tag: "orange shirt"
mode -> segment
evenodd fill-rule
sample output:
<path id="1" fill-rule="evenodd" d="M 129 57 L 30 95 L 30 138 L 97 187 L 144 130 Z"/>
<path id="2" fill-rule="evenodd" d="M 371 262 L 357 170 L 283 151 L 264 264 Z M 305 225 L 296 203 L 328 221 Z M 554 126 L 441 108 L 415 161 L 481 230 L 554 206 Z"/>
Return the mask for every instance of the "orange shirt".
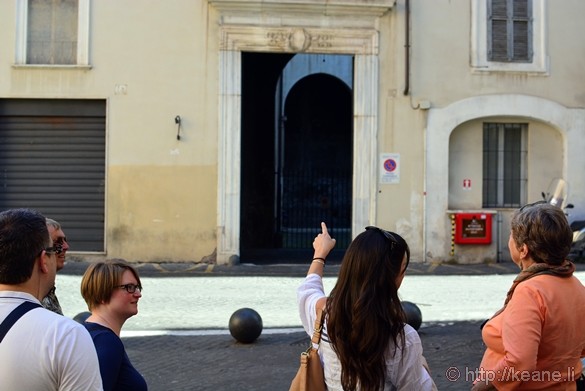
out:
<path id="1" fill-rule="evenodd" d="M 503 312 L 486 323 L 482 331 L 482 337 L 487 347 L 477 373 L 479 378 L 490 380 L 498 390 L 575 390 L 575 380 L 579 377 L 582 369 L 580 358 L 585 356 L 585 288 L 576 277 L 563 278 L 549 275 L 540 275 L 522 282 L 517 286 L 511 299 Z"/>

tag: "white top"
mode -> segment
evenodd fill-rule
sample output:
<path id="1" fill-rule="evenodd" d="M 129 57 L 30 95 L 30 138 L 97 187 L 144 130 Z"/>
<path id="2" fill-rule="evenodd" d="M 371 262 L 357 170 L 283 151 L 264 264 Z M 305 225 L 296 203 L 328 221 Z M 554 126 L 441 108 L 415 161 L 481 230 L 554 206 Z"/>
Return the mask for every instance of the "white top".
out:
<path id="1" fill-rule="evenodd" d="M 8 332 L 0 344 L 0 390 L 24 390 L 31 391 L 44 390 L 98 391 L 103 389 L 97 355 L 90 335 L 82 325 L 66 317 L 57 314 L 43 308 L 36 308 L 23 315 Z M 28 293 L 12 291 L 0 291 L 0 323 L 4 320 L 12 310 L 26 300 L 41 304 L 38 300 Z"/>
<path id="2" fill-rule="evenodd" d="M 405 346 L 403 351 L 400 345 L 393 357 L 390 353 L 386 361 L 387 370 L 384 391 L 398 390 L 427 391 L 436 390 L 435 384 L 427 371 L 423 366 L 424 359 L 422 346 L 418 332 L 406 323 L 404 328 Z M 302 325 L 309 336 L 313 335 L 316 316 L 316 302 L 325 295 L 321 276 L 315 274 L 309 274 L 297 290 L 297 298 Z M 326 321 L 325 322 L 319 347 L 319 355 L 323 365 L 326 384 L 329 391 L 343 391 L 340 381 L 341 375 L 341 364 L 328 340 Z M 389 352 L 394 351 L 394 345 L 390 340 Z"/>

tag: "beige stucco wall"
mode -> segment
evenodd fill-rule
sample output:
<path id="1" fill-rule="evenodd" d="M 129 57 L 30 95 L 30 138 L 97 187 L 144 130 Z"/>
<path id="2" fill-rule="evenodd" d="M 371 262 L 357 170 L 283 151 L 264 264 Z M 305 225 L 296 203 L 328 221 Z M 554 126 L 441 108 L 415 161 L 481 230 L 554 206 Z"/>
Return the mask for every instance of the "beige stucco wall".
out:
<path id="1" fill-rule="evenodd" d="M 411 1 L 412 33 L 412 96 L 430 99 L 434 107 L 441 107 L 470 96 L 491 94 L 518 93 L 545 98 L 559 103 L 567 107 L 585 107 L 585 95 L 582 82 L 585 71 L 585 59 L 582 40 L 576 39 L 585 33 L 585 28 L 577 16 L 585 14 L 585 2 L 577 0 L 562 1 L 562 6 L 554 1 L 544 0 L 545 16 L 545 44 L 549 66 L 549 73 L 537 75 L 524 73 L 504 72 L 483 73 L 474 71 L 470 66 L 471 50 L 470 38 L 472 30 L 471 15 L 471 5 L 474 0 L 439 0 L 421 2 Z"/>
<path id="2" fill-rule="evenodd" d="M 217 103 L 218 59 L 217 40 L 208 38 L 208 32 L 218 31 L 208 24 L 209 11 L 205 1 L 174 0 L 170 1 L 148 1 L 140 6 L 120 6 L 119 2 L 91 1 L 90 52 L 91 69 L 51 69 L 13 68 L 11 56 L 2 56 L 3 63 L 0 69 L 0 96 L 4 98 L 18 97 L 37 98 L 97 98 L 107 100 L 106 255 L 134 260 L 200 260 L 214 252 L 216 245 L 215 239 L 217 183 Z M 14 53 L 15 20 L 5 15 L 15 15 L 14 1 L 0 2 L 3 24 L 0 44 L 6 53 Z M 181 140 L 177 140 L 176 114 L 182 117 Z"/>
<path id="3" fill-rule="evenodd" d="M 410 245 L 413 259 L 418 261 L 422 260 L 423 240 L 423 224 L 424 182 L 420 180 L 424 171 L 424 164 L 426 111 L 418 108 L 418 97 L 413 95 L 412 87 L 414 70 L 411 57 L 410 80 L 406 79 L 405 42 L 405 34 L 406 22 L 404 4 L 397 2 L 389 13 L 380 19 L 380 51 L 379 55 L 380 73 L 380 114 L 378 142 L 378 153 L 400 153 L 400 179 L 398 184 L 381 184 L 377 180 L 376 225 L 400 233 Z M 407 91 L 407 83 L 411 83 Z"/>
<path id="4" fill-rule="evenodd" d="M 215 167 L 195 166 L 133 166 L 122 165 L 109 168 L 109 185 L 108 194 L 111 194 L 108 204 L 110 210 L 107 233 L 109 254 L 119 254 L 129 259 L 144 261 L 179 261 L 200 260 L 205 256 L 211 256 L 215 248 L 215 230 L 213 223 L 216 217 L 215 203 L 216 173 Z"/>
<path id="5" fill-rule="evenodd" d="M 128 6 L 121 1 L 90 1 L 90 69 L 37 69 L 12 67 L 15 48 L 15 1 L 0 1 L 0 44 L 4 54 L 0 58 L 0 98 L 95 98 L 107 100 L 106 254 L 136 260 L 201 260 L 213 253 L 217 246 L 218 212 L 218 154 L 220 55 L 220 12 L 203 0 L 144 0 L 140 7 Z M 415 262 L 449 259 L 450 224 L 446 212 L 449 208 L 476 208 L 481 202 L 481 163 L 468 157 L 481 153 L 481 132 L 467 130 L 478 129 L 483 117 L 501 114 L 530 121 L 529 199 L 536 199 L 554 175 L 578 178 L 577 161 L 583 162 L 583 142 L 585 59 L 581 37 L 585 35 L 585 27 L 578 16 L 585 14 L 585 1 L 564 0 L 560 6 L 545 0 L 548 71 L 540 74 L 483 72 L 471 69 L 472 0 L 411 1 L 410 64 L 407 70 L 405 46 L 405 0 L 397 0 L 390 11 L 377 20 L 379 80 L 376 153 L 401 153 L 400 184 L 376 185 L 371 223 L 402 233 L 411 245 Z M 253 12 L 245 15 L 263 23 L 293 25 L 310 23 L 299 13 L 281 18 Z M 314 24 L 321 28 L 346 25 L 362 28 L 363 22 L 333 20 L 324 12 Z M 571 183 L 575 205 L 585 207 L 585 183 Z M 457 187 L 461 176 L 472 175 L 473 190 L 463 194 Z M 177 140 L 176 114 L 182 117 L 181 141 Z M 497 103 L 503 100 L 512 104 L 501 108 Z M 468 159 L 466 166 L 451 163 Z M 488 101 L 494 109 L 480 106 Z M 541 107 L 555 109 L 544 114 Z"/>
<path id="6" fill-rule="evenodd" d="M 426 135 L 427 144 L 425 181 L 427 198 L 423 213 L 425 230 L 424 235 L 425 261 L 449 260 L 450 224 L 446 211 L 454 207 L 475 208 L 481 206 L 481 161 L 471 159 L 463 165 L 455 163 L 467 154 L 476 154 L 481 151 L 481 138 L 465 132 L 465 128 L 485 118 L 523 120 L 529 123 L 528 200 L 537 200 L 555 175 L 569 180 L 571 188 L 570 199 L 577 204 L 585 203 L 583 183 L 575 164 L 582 159 L 584 122 L 583 80 L 585 73 L 582 43 L 576 43 L 574 37 L 582 35 L 584 27 L 578 23 L 572 13 L 585 11 L 585 3 L 569 1 L 561 7 L 548 1 L 542 2 L 544 11 L 544 42 L 546 66 L 545 72 L 489 72 L 471 67 L 473 57 L 471 39 L 473 28 L 472 1 L 439 1 L 433 2 L 412 2 L 412 62 L 411 87 L 414 101 L 428 100 L 431 107 L 428 111 Z M 501 236 L 505 238 L 500 250 L 506 252 L 509 212 L 501 212 Z M 472 178 L 473 189 L 463 194 L 460 183 L 464 175 Z M 471 258 L 480 258 L 478 254 L 472 254 Z"/>
<path id="7" fill-rule="evenodd" d="M 95 3 L 94 30 L 109 32 L 95 43 L 95 58 L 113 58 L 100 66 L 99 75 L 109 87 L 109 97 L 107 229 L 107 254 L 119 254 L 130 259 L 153 260 L 198 261 L 214 253 L 217 185 L 217 94 L 217 43 L 207 40 L 207 8 L 203 2 L 183 1 L 174 0 L 170 2 L 152 2 L 150 7 L 120 7 L 114 3 L 106 2 Z M 110 96 L 115 84 L 127 85 L 127 94 Z M 180 141 L 176 139 L 177 129 L 174 119 L 177 114 L 181 117 Z"/>

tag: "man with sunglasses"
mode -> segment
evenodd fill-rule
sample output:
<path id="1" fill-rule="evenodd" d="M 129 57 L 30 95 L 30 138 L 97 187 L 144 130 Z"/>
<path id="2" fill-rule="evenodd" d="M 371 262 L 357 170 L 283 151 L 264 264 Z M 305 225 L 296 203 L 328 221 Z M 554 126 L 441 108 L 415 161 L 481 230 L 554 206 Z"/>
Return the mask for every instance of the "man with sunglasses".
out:
<path id="1" fill-rule="evenodd" d="M 44 215 L 29 209 L 11 209 L 0 213 L 0 363 L 0 388 L 8 390 L 88 390 L 93 391 L 102 390 L 102 386 L 97 355 L 91 338 L 83 326 L 73 320 L 42 308 L 40 301 L 54 285 L 57 267 L 56 250 L 49 235 Z"/>
<path id="2" fill-rule="evenodd" d="M 51 239 L 56 250 L 57 264 L 56 263 L 57 272 L 61 270 L 64 266 L 66 253 L 69 247 L 66 237 L 59 223 L 53 219 L 47 218 L 46 223 Z M 58 314 L 63 315 L 61 306 L 55 292 L 57 288 L 54 286 L 42 301 L 43 307 Z"/>

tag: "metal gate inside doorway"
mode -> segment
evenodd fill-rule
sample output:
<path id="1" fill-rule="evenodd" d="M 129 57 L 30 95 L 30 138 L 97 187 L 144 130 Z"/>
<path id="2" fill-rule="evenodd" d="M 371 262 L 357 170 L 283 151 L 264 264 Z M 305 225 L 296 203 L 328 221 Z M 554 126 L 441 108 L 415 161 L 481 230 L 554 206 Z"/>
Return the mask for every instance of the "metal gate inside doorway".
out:
<path id="1" fill-rule="evenodd" d="M 327 169 L 323 170 L 296 170 L 284 171 L 283 178 L 282 215 L 281 227 L 282 247 L 292 249 L 306 249 L 319 231 L 320 223 L 325 221 L 328 226 L 330 233 L 336 240 L 338 246 L 346 246 L 351 239 L 351 230 L 346 223 L 351 220 L 351 173 L 340 170 Z"/>
<path id="2" fill-rule="evenodd" d="M 324 221 L 337 241 L 336 249 L 344 251 L 351 238 L 353 167 L 353 101 L 352 97 L 353 75 L 353 56 L 333 55 L 254 53 L 242 53 L 242 104 L 240 251 L 241 260 L 245 262 L 305 261 L 312 251 L 313 240 L 320 231 L 320 223 Z"/>

